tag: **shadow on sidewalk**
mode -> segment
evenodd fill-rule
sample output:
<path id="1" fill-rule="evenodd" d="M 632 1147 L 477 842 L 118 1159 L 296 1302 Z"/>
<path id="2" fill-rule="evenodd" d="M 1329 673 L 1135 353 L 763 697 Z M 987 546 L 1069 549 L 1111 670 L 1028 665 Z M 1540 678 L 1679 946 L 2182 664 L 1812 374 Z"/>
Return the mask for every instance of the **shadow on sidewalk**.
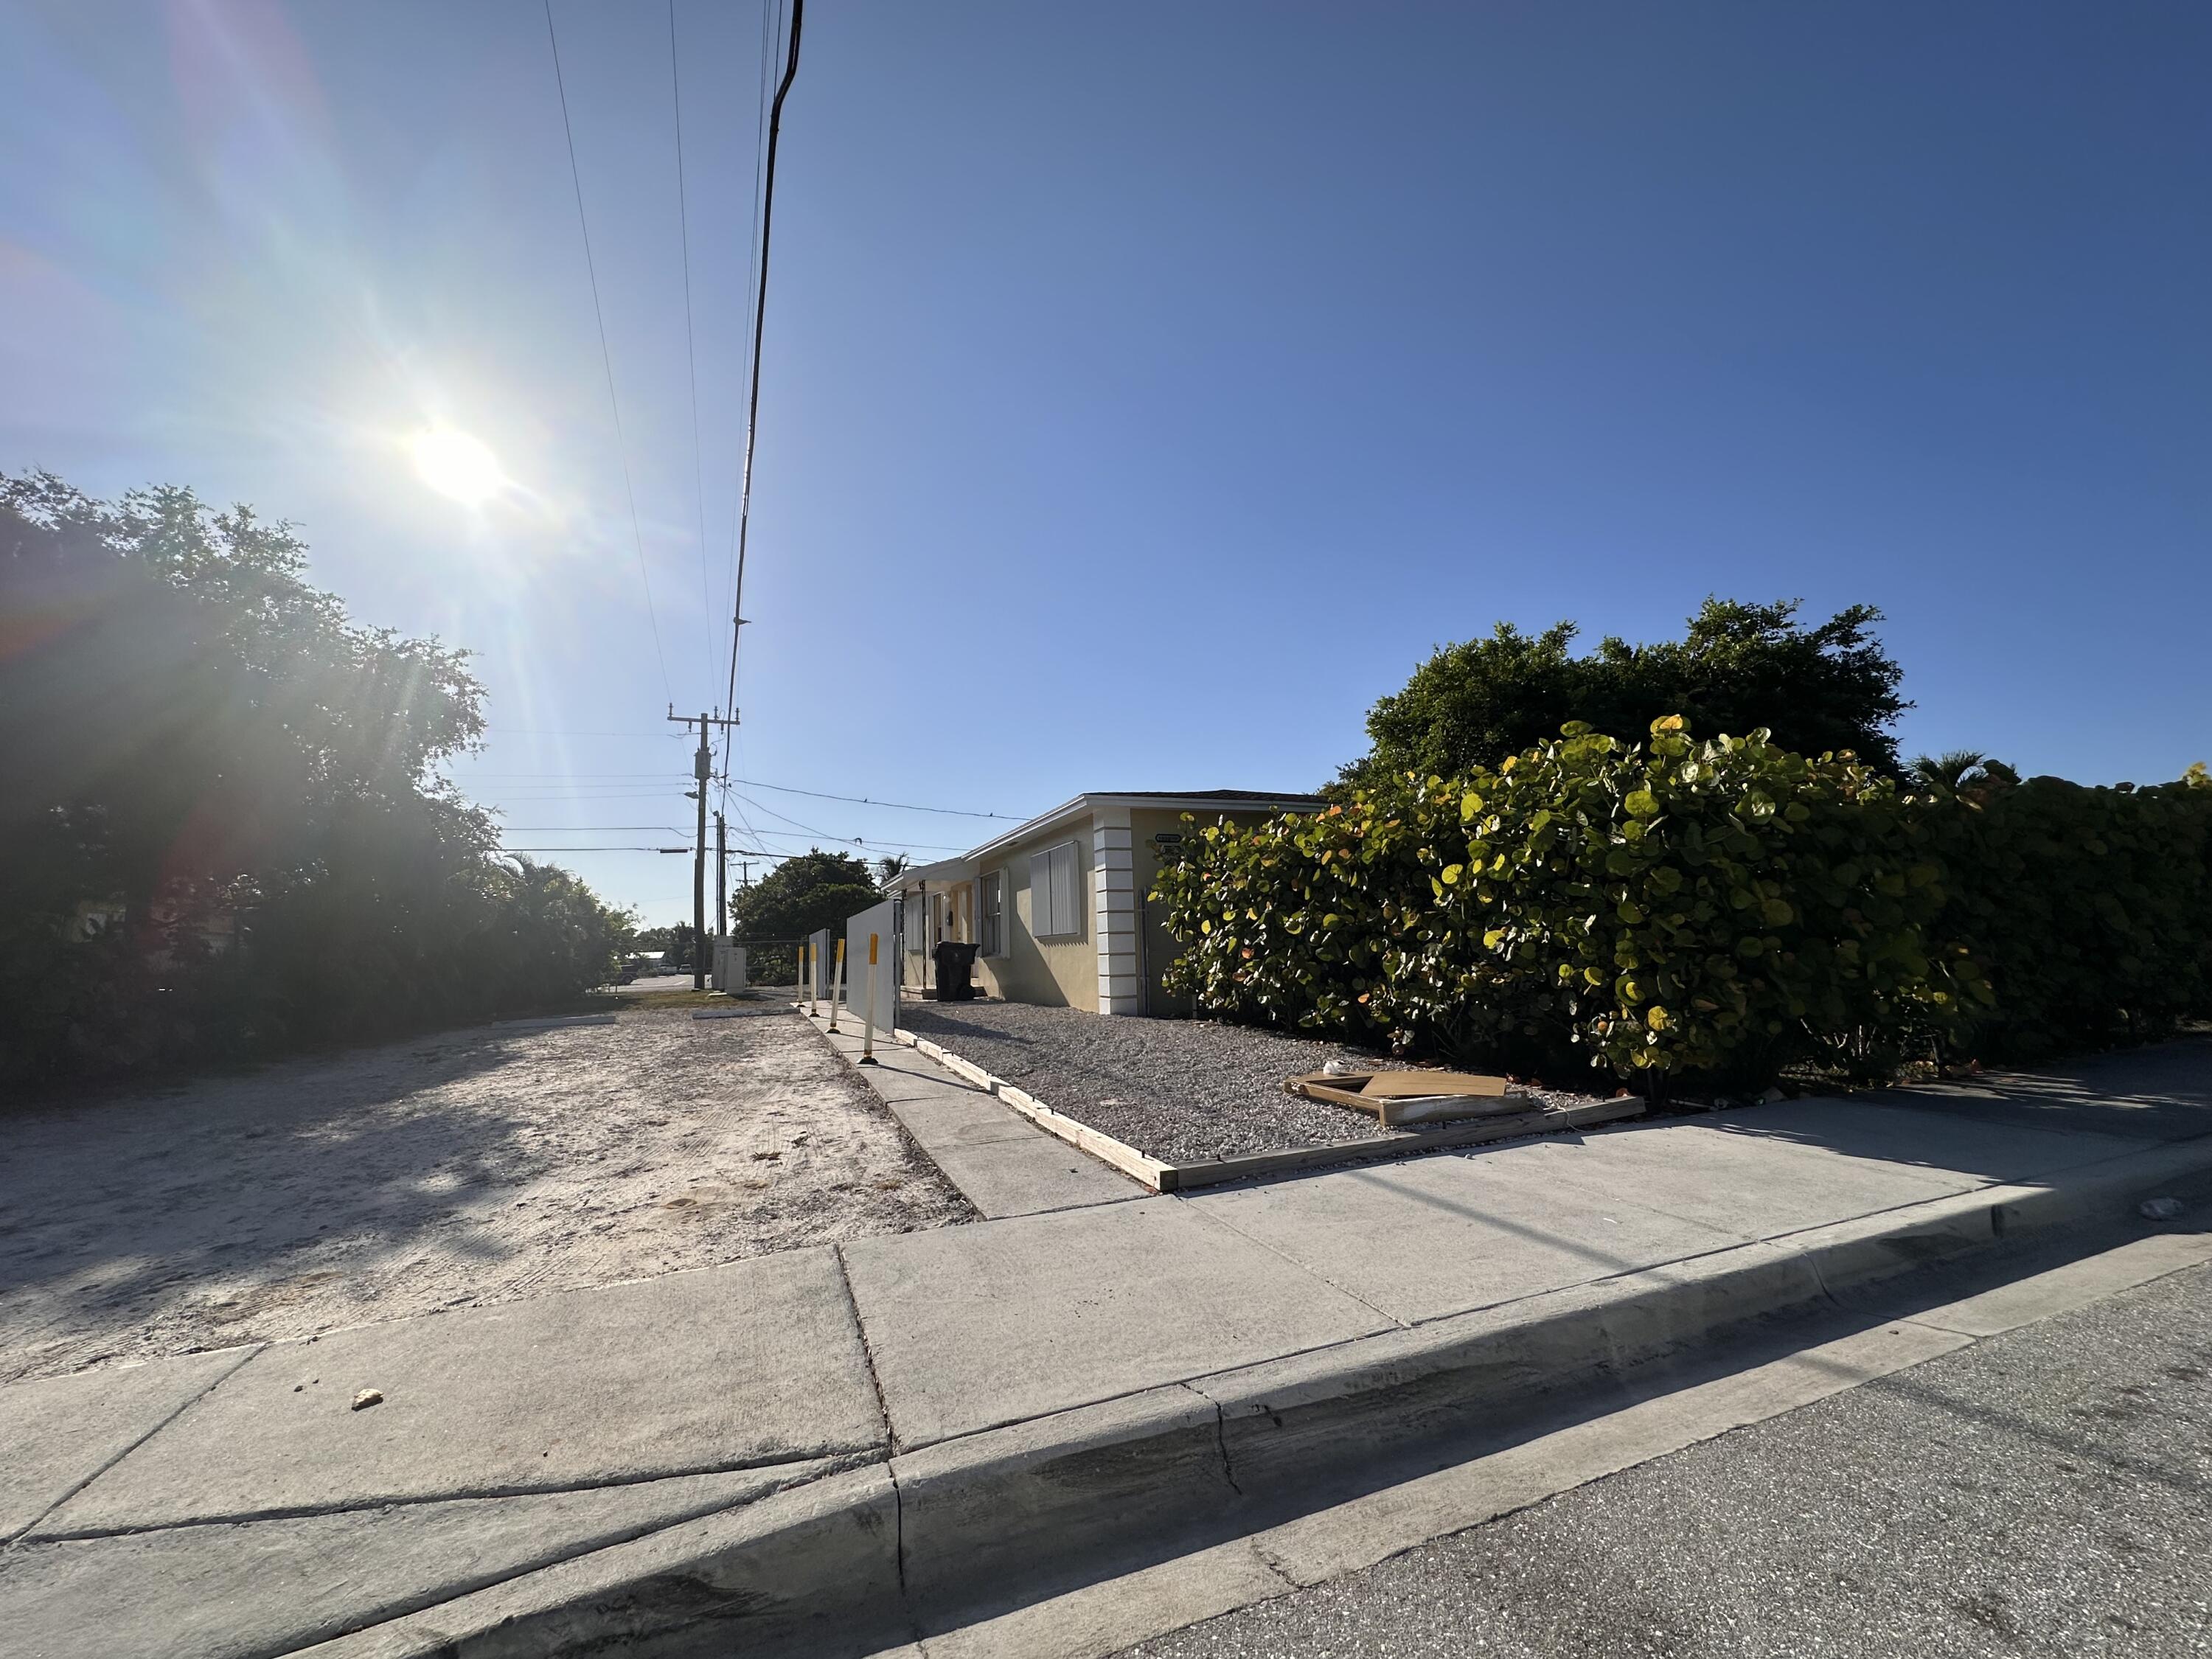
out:
<path id="1" fill-rule="evenodd" d="M 1951 1114 L 1984 1121 L 2071 1133 L 2093 1133 L 2150 1140 L 2178 1140 L 2212 1133 L 2212 1040 L 2195 1036 L 2133 1049 L 2094 1055 L 2036 1073 L 1993 1073 L 1980 1078 L 1887 1091 L 1867 1097 L 1880 1103 Z"/>

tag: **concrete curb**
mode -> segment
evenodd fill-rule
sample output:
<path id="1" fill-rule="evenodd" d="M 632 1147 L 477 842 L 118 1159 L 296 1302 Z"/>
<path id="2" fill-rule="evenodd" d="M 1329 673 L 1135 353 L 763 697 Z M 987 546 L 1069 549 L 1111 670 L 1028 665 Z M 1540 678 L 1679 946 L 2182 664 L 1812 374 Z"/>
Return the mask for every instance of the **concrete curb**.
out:
<path id="1" fill-rule="evenodd" d="M 308 1650 L 328 1659 L 499 1659 L 519 1655 L 868 1653 L 971 1613 L 1018 1605 L 1029 1593 L 1200 1536 L 1291 1512 L 1301 1496 L 1330 1482 L 1356 1481 L 1396 1454 L 1525 1419 L 1531 1402 L 1635 1390 L 1632 1370 L 1742 1327 L 1869 1304 L 1924 1268 L 1965 1264 L 2066 1230 L 2130 1220 L 2145 1197 L 2212 1195 L 2212 1137 L 2122 1155 L 2035 1184 L 1997 1186 L 1725 1250 L 963 1437 L 584 1557 Z"/>

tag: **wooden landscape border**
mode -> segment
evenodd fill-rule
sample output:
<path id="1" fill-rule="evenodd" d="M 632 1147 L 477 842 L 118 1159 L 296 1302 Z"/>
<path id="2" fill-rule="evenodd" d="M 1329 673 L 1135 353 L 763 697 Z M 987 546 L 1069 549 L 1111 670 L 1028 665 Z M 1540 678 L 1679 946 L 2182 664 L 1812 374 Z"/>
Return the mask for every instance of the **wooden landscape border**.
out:
<path id="1" fill-rule="evenodd" d="M 1177 1164 L 1151 1157 L 1054 1109 L 986 1069 L 913 1032 L 895 1027 L 893 1037 L 994 1096 L 1041 1128 L 1119 1170 L 1153 1192 L 1169 1193 L 1381 1157 L 1395 1157 L 1600 1125 L 1642 1115 L 1645 1103 L 1635 1097 L 1594 1102 L 1579 1107 L 1547 1108 L 1456 1123 L 1446 1128 Z"/>

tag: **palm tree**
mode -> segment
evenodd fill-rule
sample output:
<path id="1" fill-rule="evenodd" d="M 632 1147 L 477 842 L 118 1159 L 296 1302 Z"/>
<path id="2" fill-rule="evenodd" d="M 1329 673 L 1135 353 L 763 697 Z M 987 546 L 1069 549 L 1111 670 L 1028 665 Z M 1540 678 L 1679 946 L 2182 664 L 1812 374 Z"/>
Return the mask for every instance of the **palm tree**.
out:
<path id="1" fill-rule="evenodd" d="M 1973 750 L 1953 750 L 1936 757 L 1919 756 L 1905 768 L 1907 784 L 1933 794 L 1953 796 L 1977 805 L 1986 805 L 1996 793 L 2021 784 L 2021 775 L 2006 763 Z"/>
<path id="2" fill-rule="evenodd" d="M 907 869 L 909 860 L 906 855 L 886 855 L 878 859 L 877 863 L 881 885 L 887 888 Z"/>
<path id="3" fill-rule="evenodd" d="M 1907 763 L 1905 775 L 1911 782 L 1930 792 L 1955 794 L 1983 776 L 1990 757 L 1978 750 L 1954 750 L 1937 756 L 1920 755 Z"/>

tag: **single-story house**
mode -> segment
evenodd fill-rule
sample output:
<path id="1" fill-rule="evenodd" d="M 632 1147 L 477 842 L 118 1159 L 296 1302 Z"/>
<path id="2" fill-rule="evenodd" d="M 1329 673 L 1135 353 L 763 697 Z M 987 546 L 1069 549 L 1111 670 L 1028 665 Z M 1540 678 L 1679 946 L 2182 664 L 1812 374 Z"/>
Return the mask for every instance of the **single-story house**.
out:
<path id="1" fill-rule="evenodd" d="M 975 978 L 982 994 L 1010 1001 L 1076 1007 L 1107 1014 L 1175 1014 L 1189 1012 L 1188 1001 L 1166 993 L 1160 975 L 1179 951 L 1157 904 L 1147 900 L 1166 848 L 1206 824 L 1320 810 L 1326 803 L 1316 795 L 1209 791 L 1192 793 L 1085 793 L 959 857 L 908 870 L 893 886 L 906 949 L 899 976 L 908 989 L 934 986 L 931 952 L 942 939 L 978 944 Z"/>

